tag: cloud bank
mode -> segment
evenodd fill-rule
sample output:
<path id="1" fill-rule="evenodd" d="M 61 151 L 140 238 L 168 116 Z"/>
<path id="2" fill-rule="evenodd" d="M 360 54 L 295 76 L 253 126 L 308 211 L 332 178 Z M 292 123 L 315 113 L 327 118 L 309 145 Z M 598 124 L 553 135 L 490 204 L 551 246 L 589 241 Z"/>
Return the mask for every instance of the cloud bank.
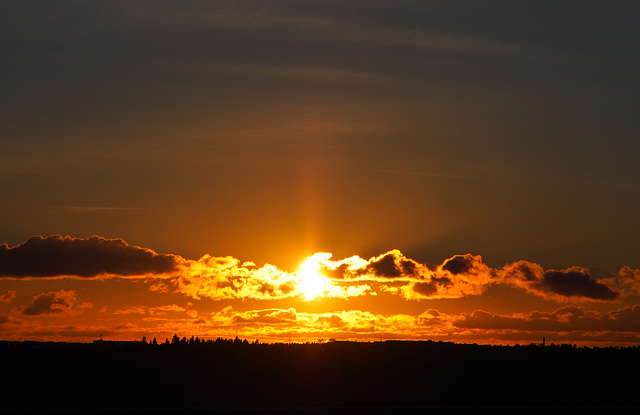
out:
<path id="1" fill-rule="evenodd" d="M 393 250 L 365 261 L 357 256 L 340 261 L 332 261 L 325 257 L 321 261 L 321 269 L 324 275 L 337 281 L 374 281 L 379 283 L 383 290 L 398 293 L 409 299 L 459 298 L 472 295 L 480 295 L 492 285 L 506 285 L 525 290 L 530 293 L 546 299 L 560 301 L 612 301 L 624 294 L 637 293 L 640 273 L 627 267 L 607 279 L 599 280 L 592 276 L 587 269 L 575 266 L 564 270 L 543 270 L 540 265 L 525 261 L 508 264 L 501 268 L 492 268 L 483 263 L 481 256 L 469 254 L 455 255 L 447 259 L 433 270 L 424 265 L 404 256 L 399 250 Z M 398 285 L 399 280 L 404 284 Z"/>
<path id="2" fill-rule="evenodd" d="M 77 337 L 95 338 L 104 332 L 110 336 L 119 335 L 125 338 L 158 337 L 159 341 L 176 333 L 181 337 L 193 334 L 208 338 L 224 337 L 231 338 L 237 336 L 264 341 L 304 341 L 333 338 L 337 339 L 384 340 L 400 339 L 458 341 L 505 344 L 539 342 L 545 335 L 550 342 L 566 342 L 586 344 L 636 344 L 640 339 L 640 306 L 624 307 L 608 311 L 598 311 L 575 305 L 562 306 L 548 312 L 534 311 L 522 313 L 499 313 L 478 309 L 471 312 L 453 313 L 430 308 L 418 315 L 404 313 L 388 314 L 358 309 L 327 312 L 303 312 L 293 307 L 239 310 L 229 305 L 215 312 L 198 311 L 190 305 L 169 304 L 162 306 L 130 306 L 120 309 L 100 310 L 105 319 L 84 323 L 73 323 L 65 317 L 81 312 L 90 305 L 77 302 L 77 292 L 63 291 L 43 293 L 34 298 L 32 307 L 23 309 L 24 320 L 18 320 L 17 315 L 0 317 L 5 336 L 23 338 L 46 335 L 58 338 Z M 123 323 L 118 317 L 127 317 Z M 53 320 L 56 315 L 64 319 Z"/>
<path id="3" fill-rule="evenodd" d="M 587 342 L 614 341 L 635 343 L 640 339 L 640 306 L 627 307 L 607 312 L 595 311 L 572 305 L 558 308 L 549 312 L 532 311 L 527 313 L 499 314 L 477 309 L 470 313 L 453 314 L 430 309 L 419 315 L 400 314 L 386 315 L 363 310 L 346 310 L 327 313 L 307 313 L 298 311 L 294 308 L 280 309 L 236 310 L 230 306 L 201 318 L 207 326 L 220 333 L 227 333 L 230 337 L 239 331 L 251 338 L 293 339 L 324 338 L 356 338 L 370 340 L 387 339 L 420 339 L 447 340 L 453 338 L 471 341 L 479 340 L 501 342 L 540 341 L 543 336 L 554 339 Z"/>
<path id="4" fill-rule="evenodd" d="M 150 290 L 158 292 L 167 292 L 171 289 L 196 299 L 208 298 L 213 300 L 250 299 L 270 300 L 304 296 L 305 274 L 301 271 L 287 272 L 267 263 L 263 267 L 228 256 L 220 257 L 206 255 L 198 260 L 188 260 L 177 255 L 159 254 L 150 249 L 129 245 L 121 239 L 109 239 L 97 236 L 86 238 L 76 238 L 53 235 L 48 237 L 34 236 L 18 246 L 0 245 L 0 278 L 45 278 L 68 277 L 86 278 L 133 277 L 160 277 L 166 283 L 154 278 Z M 395 249 L 368 259 L 356 256 L 334 261 L 330 253 L 318 253 L 308 258 L 319 277 L 326 280 L 318 294 L 325 297 L 340 298 L 387 293 L 396 294 L 408 300 L 455 298 L 480 295 L 494 285 L 504 285 L 523 290 L 533 295 L 552 301 L 614 301 L 621 297 L 640 293 L 640 271 L 625 267 L 618 272 L 605 278 L 596 278 L 585 268 L 574 266 L 563 270 L 543 269 L 540 265 L 522 260 L 495 269 L 484 264 L 480 255 L 465 254 L 452 256 L 433 269 L 404 255 L 401 251 Z M 13 297 L 8 293 L 2 301 L 10 301 Z"/>
<path id="5" fill-rule="evenodd" d="M 73 238 L 69 236 L 52 235 L 47 237 L 39 236 L 32 237 L 22 244 L 10 247 L 6 244 L 0 244 L 0 277 L 10 277 L 19 278 L 32 277 L 45 278 L 70 276 L 84 278 L 90 278 L 111 275 L 125 277 L 169 273 L 176 270 L 178 263 L 178 256 L 159 254 L 149 249 L 128 245 L 123 239 L 109 239 L 98 236 L 93 236 L 89 238 Z"/>

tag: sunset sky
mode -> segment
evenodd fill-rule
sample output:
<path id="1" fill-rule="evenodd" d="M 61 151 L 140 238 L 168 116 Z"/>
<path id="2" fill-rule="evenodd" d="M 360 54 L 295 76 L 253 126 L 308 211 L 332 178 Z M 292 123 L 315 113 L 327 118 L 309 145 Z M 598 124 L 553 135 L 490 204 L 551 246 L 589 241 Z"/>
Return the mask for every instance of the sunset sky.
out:
<path id="1" fill-rule="evenodd" d="M 639 2 L 633 0 L 439 1 L 114 1 L 6 0 L 0 4 L 0 340 L 90 341 L 190 337 L 282 341 L 423 339 L 507 344 L 539 342 L 640 345 L 640 61 Z"/>

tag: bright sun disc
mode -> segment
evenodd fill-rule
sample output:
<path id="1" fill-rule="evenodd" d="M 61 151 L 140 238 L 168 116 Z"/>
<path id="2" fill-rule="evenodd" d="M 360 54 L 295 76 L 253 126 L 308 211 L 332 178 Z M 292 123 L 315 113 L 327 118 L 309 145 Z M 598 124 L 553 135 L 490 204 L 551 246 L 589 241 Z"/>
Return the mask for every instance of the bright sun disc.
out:
<path id="1" fill-rule="evenodd" d="M 322 295 L 329 289 L 331 284 L 329 279 L 319 274 L 320 265 L 315 256 L 311 256 L 305 260 L 305 261 L 301 266 L 298 275 L 300 280 L 298 284 L 298 288 L 301 292 L 305 301 L 310 301 Z"/>

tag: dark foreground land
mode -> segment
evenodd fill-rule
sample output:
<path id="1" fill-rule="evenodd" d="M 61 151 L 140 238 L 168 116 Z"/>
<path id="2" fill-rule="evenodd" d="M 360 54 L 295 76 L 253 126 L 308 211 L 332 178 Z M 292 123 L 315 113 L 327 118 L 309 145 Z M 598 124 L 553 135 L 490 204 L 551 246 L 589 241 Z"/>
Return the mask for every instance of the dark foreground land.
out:
<path id="1" fill-rule="evenodd" d="M 567 345 L 488 346 L 433 342 L 332 343 L 322 344 L 249 344 L 236 341 L 150 345 L 140 342 L 47 343 L 27 342 L 0 342 L 0 363 L 2 370 L 2 410 L 19 412 L 31 409 L 63 412 L 76 411 L 163 413 L 411 413 L 476 413 L 485 410 L 490 413 L 588 413 L 590 408 L 627 410 L 640 407 L 638 372 L 640 368 L 640 348 L 578 348 Z"/>

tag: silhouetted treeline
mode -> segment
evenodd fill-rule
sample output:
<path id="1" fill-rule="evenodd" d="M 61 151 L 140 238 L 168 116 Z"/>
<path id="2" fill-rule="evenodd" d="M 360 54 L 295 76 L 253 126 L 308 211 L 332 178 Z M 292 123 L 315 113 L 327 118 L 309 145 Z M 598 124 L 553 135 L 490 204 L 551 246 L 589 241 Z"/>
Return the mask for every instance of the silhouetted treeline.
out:
<path id="1" fill-rule="evenodd" d="M 206 340 L 179 338 L 175 335 L 172 340 L 157 341 L 72 343 L 0 342 L 0 357 L 4 383 L 3 409 L 98 408 L 205 408 L 212 410 L 219 408 L 332 408 L 329 412 L 338 413 L 337 408 L 355 408 L 405 410 L 413 408 L 510 407 L 540 408 L 545 407 L 611 407 L 638 406 L 638 382 L 636 372 L 640 366 L 640 348 L 581 348 L 568 345 L 491 346 L 437 342 L 330 342 L 322 344 L 266 344 L 237 339 Z"/>

